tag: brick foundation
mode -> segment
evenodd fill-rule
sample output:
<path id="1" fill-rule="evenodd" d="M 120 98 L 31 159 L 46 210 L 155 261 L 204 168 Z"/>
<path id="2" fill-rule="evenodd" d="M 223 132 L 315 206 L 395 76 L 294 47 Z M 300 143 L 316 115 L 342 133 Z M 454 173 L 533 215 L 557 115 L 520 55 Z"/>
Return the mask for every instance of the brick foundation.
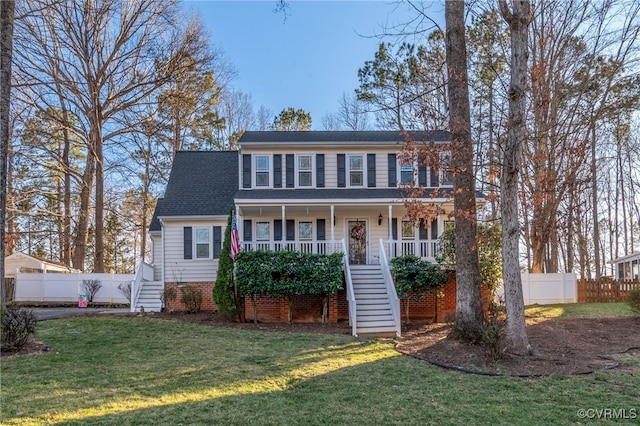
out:
<path id="1" fill-rule="evenodd" d="M 170 310 L 180 312 L 185 310 L 186 308 L 180 300 L 181 296 L 180 288 L 189 285 L 198 288 L 202 291 L 202 300 L 201 311 L 216 311 L 217 307 L 213 300 L 213 293 L 214 282 L 191 282 L 180 285 L 176 282 L 165 282 L 165 289 L 172 288 L 176 288 L 177 292 L 177 297 L 172 303 L 168 303 L 166 307 Z"/>
<path id="2" fill-rule="evenodd" d="M 440 323 L 452 322 L 455 318 L 456 302 L 456 281 L 455 274 L 450 274 L 447 283 L 441 290 L 442 298 L 430 293 L 425 293 L 423 299 L 418 301 L 412 299 L 409 303 L 409 321 L 434 321 Z M 292 321 L 299 323 L 313 323 L 322 321 L 323 300 L 321 296 L 303 295 L 292 297 Z M 288 319 L 288 304 L 286 298 L 279 298 L 263 296 L 255 296 L 258 322 L 271 323 L 285 323 Z M 345 290 L 340 290 L 335 294 L 329 296 L 327 322 L 332 323 L 349 320 L 349 308 Z M 200 288 L 203 294 L 202 311 L 217 311 L 217 307 L 214 302 L 212 296 L 214 282 L 197 282 L 185 284 Z M 178 292 L 176 300 L 166 306 L 171 310 L 179 312 L 185 310 L 185 306 L 180 302 L 180 286 L 175 282 L 166 282 L 165 288 L 175 287 Z M 249 297 L 245 297 L 242 304 L 242 311 L 245 321 L 253 321 L 253 305 Z M 482 286 L 482 301 L 483 313 L 487 313 L 489 294 L 487 287 Z M 405 300 L 400 300 L 400 306 L 402 322 L 406 322 Z"/>

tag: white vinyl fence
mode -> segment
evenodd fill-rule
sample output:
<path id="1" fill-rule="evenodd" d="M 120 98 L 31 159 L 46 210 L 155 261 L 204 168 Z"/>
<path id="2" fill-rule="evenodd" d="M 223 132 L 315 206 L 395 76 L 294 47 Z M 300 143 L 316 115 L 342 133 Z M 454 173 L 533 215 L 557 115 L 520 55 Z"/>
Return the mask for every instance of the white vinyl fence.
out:
<path id="1" fill-rule="evenodd" d="M 525 273 L 521 273 L 524 303 L 526 305 L 538 304 L 543 305 L 547 304 L 578 303 L 577 286 L 577 279 L 574 273 L 537 274 Z M 502 287 L 497 290 L 496 295 L 504 298 L 504 290 Z"/>
<path id="2" fill-rule="evenodd" d="M 134 274 L 111 274 L 107 273 L 99 274 L 34 273 L 18 273 L 16 274 L 15 289 L 15 301 L 32 302 L 77 302 L 80 294 L 87 294 L 83 289 L 83 280 L 98 280 L 102 285 L 94 297 L 93 302 L 102 303 L 115 303 L 129 304 L 128 299 L 118 290 L 118 286 L 123 283 L 132 282 L 135 278 Z"/>
<path id="3" fill-rule="evenodd" d="M 523 293 L 525 305 L 540 304 L 577 303 L 578 299 L 577 292 L 577 279 L 574 273 L 536 274 L 523 273 L 522 277 Z"/>

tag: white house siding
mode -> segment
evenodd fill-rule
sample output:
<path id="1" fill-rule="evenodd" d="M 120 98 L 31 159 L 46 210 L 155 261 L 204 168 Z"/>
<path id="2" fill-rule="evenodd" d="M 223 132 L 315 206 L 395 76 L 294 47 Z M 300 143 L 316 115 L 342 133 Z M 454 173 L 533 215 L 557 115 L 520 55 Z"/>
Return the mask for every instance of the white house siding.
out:
<path id="1" fill-rule="evenodd" d="M 151 254 L 152 256 L 151 262 L 154 267 L 153 276 L 154 274 L 154 281 L 162 281 L 162 262 L 163 264 L 162 255 L 162 251 L 161 232 L 151 232 L 150 235 L 152 246 Z"/>
<path id="2" fill-rule="evenodd" d="M 224 229 L 226 226 L 226 219 L 222 220 L 210 221 L 201 221 L 191 220 L 164 222 L 164 276 L 165 282 L 211 282 L 216 280 L 218 265 L 218 259 L 184 259 L 184 227 L 190 226 L 194 228 L 203 227 L 213 228 L 213 226 L 222 226 L 222 237 L 224 237 Z"/>

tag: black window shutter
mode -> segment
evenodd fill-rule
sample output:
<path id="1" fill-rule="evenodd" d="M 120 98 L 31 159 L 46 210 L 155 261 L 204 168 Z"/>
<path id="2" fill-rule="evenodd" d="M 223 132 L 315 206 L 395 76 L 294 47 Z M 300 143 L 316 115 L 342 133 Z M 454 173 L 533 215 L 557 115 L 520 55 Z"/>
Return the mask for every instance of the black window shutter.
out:
<path id="1" fill-rule="evenodd" d="M 287 219 L 289 220 L 286 220 L 286 239 L 287 241 L 291 241 L 295 240 L 295 220 L 291 219 Z"/>
<path id="2" fill-rule="evenodd" d="M 294 161 L 295 159 L 294 154 L 286 154 L 286 187 L 289 188 L 293 188 L 295 185 L 295 178 Z"/>
<path id="3" fill-rule="evenodd" d="M 421 223 L 419 227 L 419 239 L 422 240 L 427 240 L 428 238 L 426 223 Z"/>
<path id="4" fill-rule="evenodd" d="M 397 158 L 396 154 L 388 154 L 388 186 L 391 187 L 396 187 L 397 185 L 396 159 Z"/>
<path id="5" fill-rule="evenodd" d="M 418 184 L 421 186 L 427 186 L 427 167 L 424 165 L 419 165 L 418 170 Z"/>
<path id="6" fill-rule="evenodd" d="M 438 173 L 436 171 L 432 166 L 430 169 L 430 187 L 438 187 L 439 185 Z"/>
<path id="7" fill-rule="evenodd" d="M 337 154 L 337 159 L 338 187 L 346 187 L 346 161 L 345 154 Z"/>
<path id="8" fill-rule="evenodd" d="M 274 188 L 282 188 L 282 156 L 281 154 L 277 154 L 273 156 L 274 172 L 274 182 L 273 184 Z"/>
<path id="9" fill-rule="evenodd" d="M 397 240 L 398 238 L 398 234 L 397 230 L 398 226 L 397 218 L 393 218 L 392 221 L 392 238 L 393 240 Z"/>
<path id="10" fill-rule="evenodd" d="M 316 187 L 321 188 L 325 188 L 325 154 L 316 154 Z"/>
<path id="11" fill-rule="evenodd" d="M 435 240 L 436 239 L 438 238 L 438 224 L 435 220 L 431 222 L 431 239 Z"/>
<path id="12" fill-rule="evenodd" d="M 278 219 L 274 220 L 274 240 L 277 241 L 281 241 L 282 239 L 282 221 L 281 219 Z"/>
<path id="13" fill-rule="evenodd" d="M 367 154 L 367 175 L 368 187 L 376 187 L 376 154 Z"/>
<path id="14" fill-rule="evenodd" d="M 252 220 L 245 219 L 243 223 L 243 240 L 246 241 L 252 241 Z"/>
<path id="15" fill-rule="evenodd" d="M 243 167 L 242 165 L 243 175 L 243 188 L 251 188 L 251 155 L 249 154 L 244 154 L 242 155 L 242 159 Z"/>
<path id="16" fill-rule="evenodd" d="M 192 227 L 184 227 L 183 231 L 184 233 L 184 239 L 183 237 L 184 245 L 184 259 L 192 259 L 192 252 L 193 248 L 192 241 L 193 235 L 192 231 Z"/>
<path id="17" fill-rule="evenodd" d="M 324 241 L 326 238 L 326 223 L 325 219 L 317 219 L 317 240 L 320 241 Z"/>
<path id="18" fill-rule="evenodd" d="M 213 258 L 215 259 L 220 257 L 222 242 L 222 227 L 220 226 L 214 226 L 213 229 Z"/>

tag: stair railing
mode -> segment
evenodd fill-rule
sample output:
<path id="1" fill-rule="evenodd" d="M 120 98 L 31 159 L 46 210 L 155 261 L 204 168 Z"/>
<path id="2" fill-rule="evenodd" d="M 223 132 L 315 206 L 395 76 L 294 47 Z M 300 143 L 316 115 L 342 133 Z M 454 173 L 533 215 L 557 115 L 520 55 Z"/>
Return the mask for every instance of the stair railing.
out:
<path id="1" fill-rule="evenodd" d="M 143 286 L 143 282 L 153 280 L 153 265 L 147 264 L 141 257 L 136 268 L 136 273 L 131 285 L 130 304 L 130 312 L 135 312 L 136 306 L 141 290 Z"/>
<path id="2" fill-rule="evenodd" d="M 347 297 L 349 309 L 349 321 L 352 328 L 352 335 L 357 337 L 357 304 L 356 300 L 350 271 L 346 244 L 344 239 L 342 239 L 343 263 L 343 269 L 346 283 L 346 287 Z"/>
<path id="3" fill-rule="evenodd" d="M 395 287 L 389 266 L 389 261 L 386 253 L 385 246 L 382 239 L 380 239 L 380 265 L 390 304 L 394 322 L 395 330 L 397 337 L 401 337 L 401 323 L 400 302 Z"/>

